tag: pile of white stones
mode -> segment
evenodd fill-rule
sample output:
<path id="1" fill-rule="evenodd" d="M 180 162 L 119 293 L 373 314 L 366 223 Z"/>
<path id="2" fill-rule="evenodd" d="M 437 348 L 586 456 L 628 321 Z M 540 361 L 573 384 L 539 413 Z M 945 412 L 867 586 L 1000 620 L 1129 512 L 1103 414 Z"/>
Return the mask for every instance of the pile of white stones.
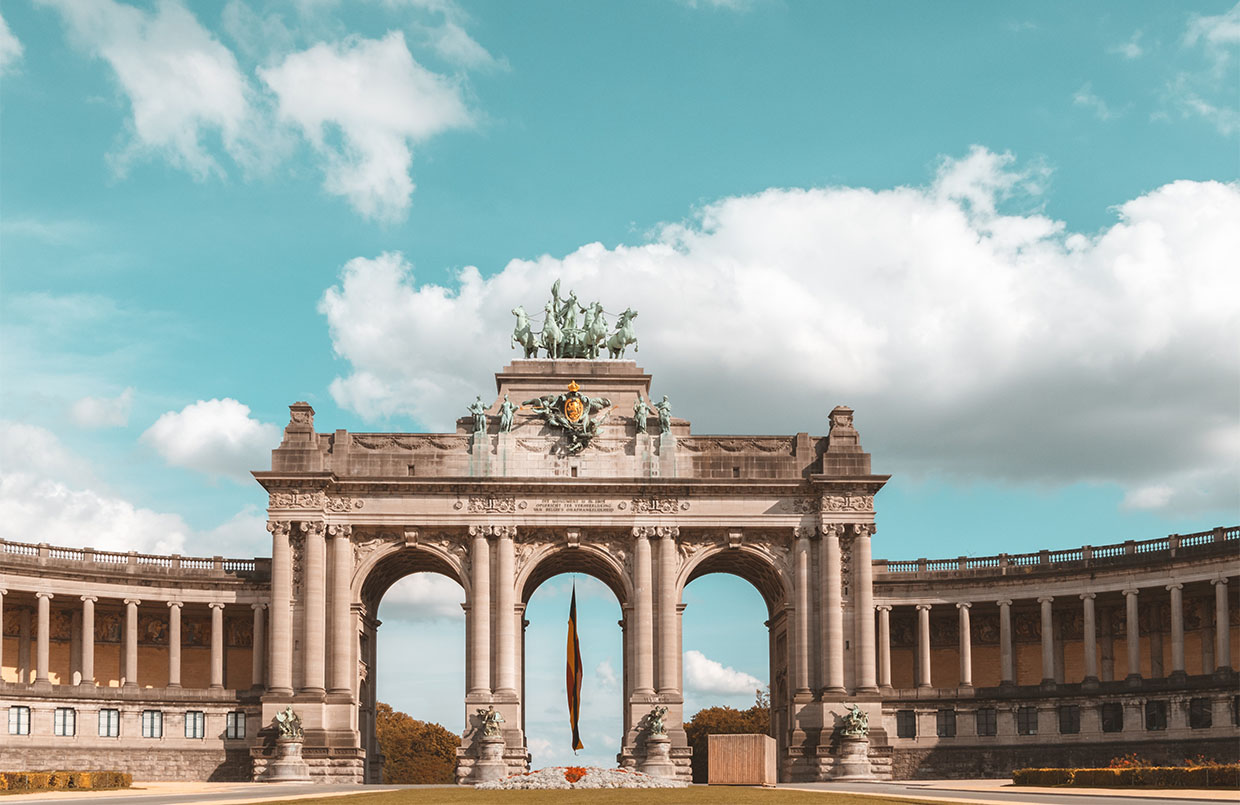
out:
<path id="1" fill-rule="evenodd" d="M 625 769 L 606 769 L 595 767 L 550 767 L 544 769 L 510 776 L 501 780 L 477 784 L 475 788 L 490 790 L 547 789 L 656 788 L 684 788 L 687 783 L 673 779 L 656 777 Z"/>

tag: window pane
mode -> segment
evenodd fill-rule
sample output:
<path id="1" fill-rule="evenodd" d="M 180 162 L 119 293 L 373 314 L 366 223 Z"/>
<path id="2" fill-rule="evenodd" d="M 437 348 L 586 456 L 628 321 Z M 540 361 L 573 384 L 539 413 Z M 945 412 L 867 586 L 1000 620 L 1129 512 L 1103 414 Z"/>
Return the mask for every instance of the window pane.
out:
<path id="1" fill-rule="evenodd" d="M 1123 730 L 1123 708 L 1121 704 L 1116 702 L 1104 703 L 1101 708 L 1102 732 L 1119 732 Z"/>
<path id="2" fill-rule="evenodd" d="M 896 712 L 897 722 L 897 737 L 904 738 L 916 738 L 916 723 L 915 712 L 912 710 L 901 710 Z"/>
<path id="3" fill-rule="evenodd" d="M 1037 708 L 1027 706 L 1018 708 L 1017 715 L 1017 728 L 1018 734 L 1025 735 L 1033 735 L 1037 734 Z"/>
<path id="4" fill-rule="evenodd" d="M 1059 716 L 1059 730 L 1061 734 L 1078 734 L 1080 730 L 1080 710 L 1078 705 L 1061 705 L 1058 710 Z"/>
<path id="5" fill-rule="evenodd" d="M 981 708 L 976 712 L 977 726 L 977 734 L 980 736 L 994 736 L 997 732 L 997 711 L 993 708 Z"/>
<path id="6" fill-rule="evenodd" d="M 956 733 L 956 714 L 954 710 L 950 709 L 941 709 L 937 711 L 936 721 L 937 733 L 938 737 L 955 737 Z"/>
<path id="7" fill-rule="evenodd" d="M 30 711 L 28 707 L 20 706 L 13 706 L 9 708 L 9 733 L 17 735 L 29 735 L 29 727 Z"/>
<path id="8" fill-rule="evenodd" d="M 99 711 L 99 716 L 98 720 L 99 726 L 98 732 L 100 737 L 118 737 L 119 733 L 119 711 L 115 709 L 103 709 Z"/>
<path id="9" fill-rule="evenodd" d="M 1145 725 L 1147 730 L 1165 730 L 1167 725 L 1167 701 L 1150 700 L 1146 702 L 1145 711 Z"/>
<path id="10" fill-rule="evenodd" d="M 1189 726 L 1194 729 L 1200 729 L 1212 727 L 1212 722 L 1211 701 L 1206 697 L 1190 699 L 1189 714 Z"/>

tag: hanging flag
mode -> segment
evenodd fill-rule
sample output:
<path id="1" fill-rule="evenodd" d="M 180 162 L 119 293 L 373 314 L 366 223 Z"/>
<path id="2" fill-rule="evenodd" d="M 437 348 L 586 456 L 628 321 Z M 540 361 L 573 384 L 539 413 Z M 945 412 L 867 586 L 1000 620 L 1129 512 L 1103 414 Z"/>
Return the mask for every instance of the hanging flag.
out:
<path id="1" fill-rule="evenodd" d="M 566 687 L 573 748 L 574 752 L 584 748 L 580 738 L 578 725 L 580 708 L 580 699 L 582 680 L 582 664 L 577 629 L 575 586 L 574 581 L 568 624 L 566 672 Z"/>

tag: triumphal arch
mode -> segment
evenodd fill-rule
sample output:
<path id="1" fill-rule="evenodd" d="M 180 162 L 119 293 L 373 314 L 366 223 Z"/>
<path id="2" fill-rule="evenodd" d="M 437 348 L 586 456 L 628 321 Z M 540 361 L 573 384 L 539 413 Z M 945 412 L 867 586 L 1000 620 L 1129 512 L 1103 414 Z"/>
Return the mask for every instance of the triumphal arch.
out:
<path id="1" fill-rule="evenodd" d="M 377 609 L 386 589 L 408 573 L 440 572 L 462 585 L 466 611 L 465 726 L 456 771 L 463 784 L 526 769 L 524 607 L 540 584 L 560 572 L 590 573 L 613 591 L 623 611 L 623 732 L 618 763 L 661 775 L 687 776 L 690 753 L 683 727 L 682 590 L 709 572 L 736 574 L 758 589 L 768 609 L 771 719 L 782 781 L 848 777 L 1003 776 L 1024 765 L 1098 766 L 1131 752 L 1165 764 L 1202 756 L 1234 761 L 1240 713 L 1240 609 L 1236 600 L 1240 527 L 1008 555 L 1000 527 L 991 556 L 874 559 L 875 499 L 888 477 L 874 474 L 848 407 L 822 408 L 826 435 L 701 435 L 672 411 L 675 383 L 653 379 L 625 354 L 638 348 L 633 309 L 608 319 L 601 306 L 561 297 L 558 282 L 540 317 L 516 308 L 513 341 L 522 354 L 495 375 L 495 395 L 463 401 L 452 433 L 355 433 L 317 430 L 311 405 L 295 403 L 269 468 L 254 474 L 269 495 L 270 558 L 185 557 L 53 546 L 0 537 L 0 704 L 9 725 L 0 742 L 0 769 L 125 769 L 140 779 L 261 780 L 277 750 L 276 714 L 300 718 L 309 775 L 317 781 L 380 781 L 381 758 L 375 738 Z M 1072 526 L 1047 516 L 1048 535 Z"/>
<path id="2" fill-rule="evenodd" d="M 599 357 L 588 337 L 596 306 L 589 306 L 574 335 L 574 299 L 551 300 L 544 313 L 565 335 L 544 347 L 553 357 L 518 358 L 495 375 L 496 394 L 489 402 L 477 398 L 451 434 L 317 432 L 311 406 L 297 402 L 269 470 L 254 474 L 270 495 L 270 529 L 273 534 L 270 686 L 263 709 L 300 708 L 310 746 L 360 750 L 374 762 L 374 661 L 380 599 L 392 583 L 413 572 L 441 572 L 464 587 L 467 616 L 465 708 L 468 723 L 478 728 L 479 712 L 492 707 L 503 716 L 503 762 L 508 772 L 529 770 L 524 728 L 524 607 L 538 586 L 553 575 L 570 571 L 593 575 L 612 589 L 622 608 L 624 731 L 619 762 L 644 769 L 660 761 L 687 778 L 690 752 L 683 728 L 681 590 L 702 574 L 725 572 L 745 578 L 760 591 L 768 610 L 772 728 L 784 754 L 811 751 L 857 694 L 877 693 L 873 628 L 855 612 L 872 612 L 871 547 L 875 496 L 888 477 L 873 474 L 847 407 L 831 409 L 829 435 L 708 436 L 693 433 L 689 420 L 671 415 L 671 400 L 633 360 Z M 641 728 L 649 712 L 663 705 L 671 752 L 650 758 Z M 473 728 L 461 747 L 457 777 L 468 782 L 480 774 Z M 616 331 L 623 334 L 636 314 L 622 313 Z M 519 322 L 514 342 L 527 342 Z M 875 697 L 873 721 L 881 721 Z"/>

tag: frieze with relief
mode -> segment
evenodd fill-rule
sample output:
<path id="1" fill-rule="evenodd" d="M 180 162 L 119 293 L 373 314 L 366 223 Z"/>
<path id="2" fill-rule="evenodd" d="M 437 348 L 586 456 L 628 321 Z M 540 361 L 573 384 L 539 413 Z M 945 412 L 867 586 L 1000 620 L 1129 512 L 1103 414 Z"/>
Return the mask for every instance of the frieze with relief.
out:
<path id="1" fill-rule="evenodd" d="M 822 498 L 822 511 L 827 512 L 871 512 L 874 508 L 874 495 L 827 495 Z"/>
<path id="2" fill-rule="evenodd" d="M 517 509 L 516 499 L 512 497 L 470 497 L 468 504 L 468 511 L 472 513 L 482 512 L 487 513 L 514 513 Z"/>
<path id="3" fill-rule="evenodd" d="M 682 502 L 676 498 L 655 498 L 635 498 L 630 502 L 631 509 L 634 514 L 671 514 L 689 509 L 690 503 Z"/>
<path id="4" fill-rule="evenodd" d="M 324 492 L 318 491 L 287 490 L 270 493 L 269 508 L 274 509 L 307 509 L 322 510 L 325 504 L 326 496 Z"/>

